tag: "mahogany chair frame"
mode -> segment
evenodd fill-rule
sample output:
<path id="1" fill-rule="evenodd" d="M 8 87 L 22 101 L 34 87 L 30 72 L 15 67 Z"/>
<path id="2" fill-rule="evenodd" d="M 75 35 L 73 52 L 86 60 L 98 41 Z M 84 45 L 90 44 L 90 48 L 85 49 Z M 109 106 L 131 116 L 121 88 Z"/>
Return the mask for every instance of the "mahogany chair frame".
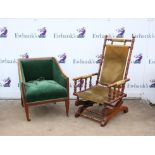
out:
<path id="1" fill-rule="evenodd" d="M 34 106 L 46 104 L 51 103 L 53 103 L 65 101 L 66 115 L 67 116 L 69 116 L 69 107 L 70 103 L 69 98 L 69 77 L 67 77 L 61 68 L 59 64 L 55 58 L 53 57 L 46 57 L 42 58 L 32 58 L 26 59 L 24 58 L 18 59 L 18 65 L 19 79 L 21 82 L 21 104 L 24 109 L 25 109 L 25 113 L 26 115 L 27 121 L 31 121 L 29 114 L 29 107 Z M 20 61 L 25 60 L 31 61 L 32 60 L 51 60 L 52 58 L 55 59 L 55 63 L 56 62 L 58 67 L 61 72 L 61 73 L 67 81 L 67 97 L 64 98 L 52 99 L 40 101 L 30 102 L 27 101 L 24 94 L 25 94 L 25 86 L 24 81 L 22 77 L 21 67 L 20 65 Z"/>
<path id="2" fill-rule="evenodd" d="M 128 95 L 124 93 L 124 91 L 126 82 L 130 80 L 130 79 L 127 78 L 128 71 L 134 44 L 135 40 L 135 36 L 132 35 L 132 39 L 116 38 L 108 38 L 108 36 L 106 34 L 104 41 L 102 53 L 102 58 L 100 62 L 98 73 L 95 73 L 83 76 L 80 76 L 73 79 L 74 83 L 74 89 L 73 96 L 74 94 L 77 98 L 75 102 L 76 107 L 77 106 L 80 106 L 77 111 L 75 115 L 75 117 L 79 117 L 80 116 L 88 118 L 93 120 L 99 122 L 101 126 L 105 126 L 109 120 L 111 120 L 116 114 L 120 112 L 124 112 L 124 113 L 128 112 L 128 108 L 127 106 L 123 106 L 123 101 L 122 99 Z M 109 91 L 108 92 L 108 99 L 101 104 L 99 105 L 103 105 L 103 107 L 102 112 L 96 112 L 90 109 L 89 107 L 94 105 L 95 102 L 91 101 L 84 100 L 80 99 L 77 93 L 85 90 L 92 87 L 92 78 L 95 76 L 97 76 L 96 81 L 96 86 L 99 82 L 99 80 L 102 66 L 104 59 L 105 49 L 107 44 L 109 44 L 113 45 L 115 43 L 119 43 L 117 42 L 124 44 L 122 45 L 126 45 L 126 43 L 130 44 L 129 47 L 129 52 L 125 69 L 124 77 L 123 80 L 121 80 L 117 82 L 111 84 L 107 84 L 103 85 L 103 87 L 107 87 Z M 84 80 L 83 86 L 80 85 L 78 91 L 77 83 L 83 80 Z M 83 112 L 87 111 L 89 114 L 89 115 Z M 89 81 L 89 86 L 87 83 L 88 79 Z M 94 114 L 98 116 L 99 117 L 94 116 Z"/>

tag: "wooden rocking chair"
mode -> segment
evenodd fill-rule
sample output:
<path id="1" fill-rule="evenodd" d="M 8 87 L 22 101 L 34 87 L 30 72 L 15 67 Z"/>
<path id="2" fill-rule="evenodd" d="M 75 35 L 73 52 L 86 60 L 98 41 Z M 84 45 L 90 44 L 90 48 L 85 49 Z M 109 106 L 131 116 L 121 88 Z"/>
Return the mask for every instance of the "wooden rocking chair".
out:
<path id="1" fill-rule="evenodd" d="M 109 120 L 111 120 L 116 114 L 120 112 L 124 112 L 124 113 L 128 112 L 128 108 L 127 106 L 123 106 L 123 101 L 122 99 L 128 95 L 124 93 L 125 85 L 125 83 L 130 80 L 127 77 L 130 61 L 133 48 L 134 44 L 135 38 L 136 37 L 132 36 L 132 39 L 116 38 L 108 38 L 108 36 L 105 36 L 104 44 L 103 46 L 102 57 L 101 59 L 98 73 L 94 73 L 89 75 L 81 76 L 73 79 L 74 81 L 74 91 L 73 95 L 77 96 L 77 98 L 75 104 L 76 106 L 80 106 L 77 111 L 75 115 L 75 117 L 83 116 L 84 117 L 100 122 L 101 126 L 105 126 Z M 91 106 L 95 105 L 97 104 L 101 106 L 99 111 L 92 110 Z M 92 84 L 93 78 L 93 77 L 97 76 L 95 85 Z"/>

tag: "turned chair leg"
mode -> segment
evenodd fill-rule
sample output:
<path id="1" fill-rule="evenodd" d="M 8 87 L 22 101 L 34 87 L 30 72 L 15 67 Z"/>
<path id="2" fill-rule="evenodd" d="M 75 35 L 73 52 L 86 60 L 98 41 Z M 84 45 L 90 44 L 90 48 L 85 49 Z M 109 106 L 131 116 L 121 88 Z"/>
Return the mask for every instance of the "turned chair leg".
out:
<path id="1" fill-rule="evenodd" d="M 31 121 L 29 117 L 29 108 L 27 104 L 24 105 L 25 109 L 25 110 L 27 121 Z"/>
<path id="2" fill-rule="evenodd" d="M 65 102 L 66 112 L 66 116 L 69 116 L 69 103 L 70 105 L 69 100 L 66 100 Z"/>
<path id="3" fill-rule="evenodd" d="M 22 97 L 21 98 L 21 104 L 23 108 L 24 106 L 24 105 Z"/>

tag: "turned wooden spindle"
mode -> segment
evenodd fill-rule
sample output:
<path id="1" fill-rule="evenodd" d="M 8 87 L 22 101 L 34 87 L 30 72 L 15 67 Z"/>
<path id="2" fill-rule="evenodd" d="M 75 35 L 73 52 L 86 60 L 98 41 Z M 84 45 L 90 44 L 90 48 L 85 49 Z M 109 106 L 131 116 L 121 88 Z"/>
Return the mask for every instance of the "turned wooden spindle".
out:
<path id="1" fill-rule="evenodd" d="M 121 90 L 119 89 L 121 88 L 120 85 L 116 88 L 118 89 L 117 94 L 116 96 L 119 97 L 120 93 Z"/>
<path id="2" fill-rule="evenodd" d="M 89 87 L 93 86 L 92 85 L 92 77 L 90 77 L 89 83 Z"/>
<path id="3" fill-rule="evenodd" d="M 83 81 L 81 77 L 79 86 L 80 92 L 82 89 L 82 85 L 83 87 L 82 83 Z"/>
<path id="4" fill-rule="evenodd" d="M 74 82 L 74 94 L 76 94 L 76 92 L 77 88 L 76 90 L 77 85 L 77 81 L 75 79 Z"/>
<path id="5" fill-rule="evenodd" d="M 125 84 L 122 84 L 121 95 L 123 94 L 125 88 Z"/>
<path id="6" fill-rule="evenodd" d="M 108 98 L 109 103 L 111 100 L 111 86 L 109 89 Z"/>
<path id="7" fill-rule="evenodd" d="M 113 93 L 113 99 L 115 99 L 116 91 L 116 86 L 114 86 Z"/>
<path id="8" fill-rule="evenodd" d="M 85 78 L 85 91 L 87 87 L 87 78 Z"/>

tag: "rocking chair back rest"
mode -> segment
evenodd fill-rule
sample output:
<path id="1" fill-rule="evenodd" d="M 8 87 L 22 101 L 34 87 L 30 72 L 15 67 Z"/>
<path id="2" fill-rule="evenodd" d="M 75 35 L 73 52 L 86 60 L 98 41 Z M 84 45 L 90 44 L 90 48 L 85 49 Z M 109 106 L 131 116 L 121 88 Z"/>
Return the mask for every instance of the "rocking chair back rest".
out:
<path id="1" fill-rule="evenodd" d="M 106 45 L 105 53 L 103 63 L 101 67 L 101 69 L 99 83 L 103 85 L 108 84 L 110 84 L 118 81 L 124 79 L 125 71 L 128 58 L 129 52 L 129 46 L 123 45 Z"/>
<path id="2" fill-rule="evenodd" d="M 109 39 L 107 35 L 106 34 L 104 41 L 102 54 L 102 58 L 100 64 L 98 74 L 96 83 L 98 84 L 99 83 L 103 85 L 110 84 L 115 82 L 119 80 L 126 79 L 127 77 L 128 71 L 132 53 L 133 47 L 134 46 L 135 36 L 132 35 L 132 39 L 117 38 Z M 114 43 L 118 43 L 122 45 L 114 45 Z M 111 42 L 109 46 L 107 42 Z"/>

